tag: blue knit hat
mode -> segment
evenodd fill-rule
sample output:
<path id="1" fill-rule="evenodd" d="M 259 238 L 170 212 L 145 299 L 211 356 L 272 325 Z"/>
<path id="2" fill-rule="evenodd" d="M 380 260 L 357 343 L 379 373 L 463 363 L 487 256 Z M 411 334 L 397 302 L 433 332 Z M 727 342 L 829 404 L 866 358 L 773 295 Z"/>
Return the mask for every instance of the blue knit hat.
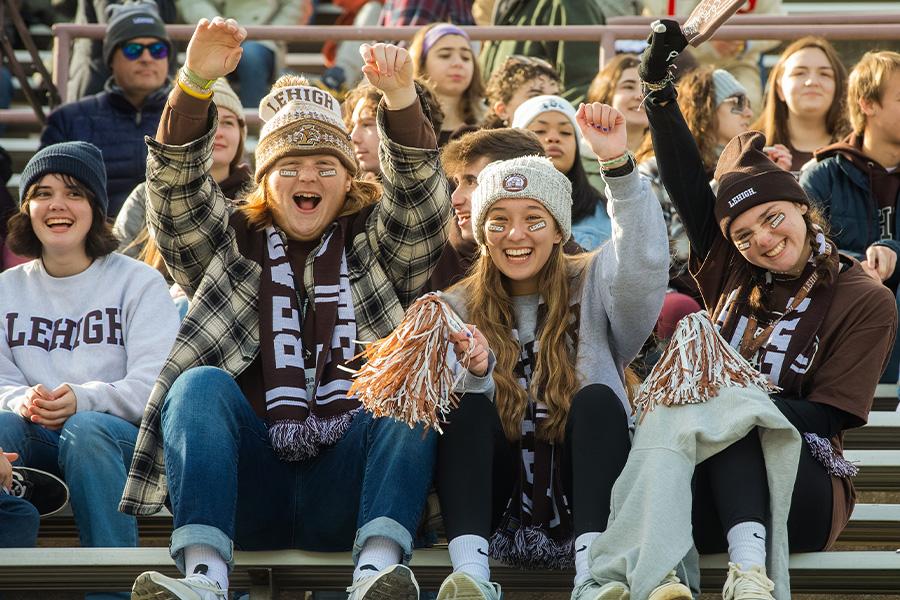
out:
<path id="1" fill-rule="evenodd" d="M 36 153 L 27 164 L 21 175 L 19 202 L 20 208 L 29 189 L 46 174 L 68 174 L 83 184 L 93 193 L 96 202 L 105 217 L 108 207 L 106 167 L 100 149 L 88 142 L 75 141 L 55 144 L 47 147 Z"/>

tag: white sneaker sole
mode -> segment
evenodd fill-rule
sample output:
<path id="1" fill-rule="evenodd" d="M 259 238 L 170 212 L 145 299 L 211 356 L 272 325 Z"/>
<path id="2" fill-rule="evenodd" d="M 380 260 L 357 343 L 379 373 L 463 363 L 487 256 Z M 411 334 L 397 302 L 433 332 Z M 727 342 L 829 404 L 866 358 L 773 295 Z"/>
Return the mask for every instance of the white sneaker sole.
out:
<path id="1" fill-rule="evenodd" d="M 436 600 L 488 600 L 482 589 L 474 582 L 469 578 L 464 576 L 454 577 L 455 573 L 446 579 L 441 586 Z"/>
<path id="2" fill-rule="evenodd" d="M 689 589 L 681 583 L 669 582 L 661 585 L 654 589 L 647 600 L 692 600 L 693 597 Z"/>
<path id="3" fill-rule="evenodd" d="M 592 600 L 630 600 L 630 590 L 623 584 L 618 582 L 614 582 L 604 585 L 599 591 L 598 595 L 594 596 Z"/>
<path id="4" fill-rule="evenodd" d="M 404 566 L 398 566 L 389 573 L 381 577 L 361 596 L 361 600 L 418 600 L 418 589 L 411 570 Z"/>
<path id="5" fill-rule="evenodd" d="M 192 589 L 178 581 L 157 572 L 144 572 L 136 579 L 132 589 L 131 600 L 202 600 L 202 596 Z"/>

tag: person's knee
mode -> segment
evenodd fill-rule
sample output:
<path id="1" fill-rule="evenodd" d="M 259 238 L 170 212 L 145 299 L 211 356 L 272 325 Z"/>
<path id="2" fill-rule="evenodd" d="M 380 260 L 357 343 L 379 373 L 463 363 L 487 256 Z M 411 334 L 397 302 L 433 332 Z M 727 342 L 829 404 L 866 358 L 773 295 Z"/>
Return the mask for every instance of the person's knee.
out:
<path id="1" fill-rule="evenodd" d="M 164 400 L 161 413 L 163 426 L 170 420 L 185 423 L 194 419 L 206 422 L 214 420 L 217 412 L 234 410 L 232 404 L 239 390 L 235 381 L 229 373 L 216 367 L 203 366 L 190 369 L 181 374 L 170 388 Z"/>
<path id="2" fill-rule="evenodd" d="M 572 399 L 569 411 L 569 421 L 610 422 L 621 421 L 626 427 L 628 417 L 623 403 L 615 391 L 608 386 L 601 384 L 591 384 L 579 390 Z"/>
<path id="3" fill-rule="evenodd" d="M 120 426 L 124 424 L 124 420 L 109 414 L 90 411 L 76 413 L 67 419 L 60 432 L 59 449 L 59 465 L 64 473 L 71 473 L 72 469 L 82 465 L 97 465 L 99 457 L 110 455 L 120 456 L 121 452 L 119 445 L 121 438 Z M 135 427 L 134 436 L 137 432 Z"/>

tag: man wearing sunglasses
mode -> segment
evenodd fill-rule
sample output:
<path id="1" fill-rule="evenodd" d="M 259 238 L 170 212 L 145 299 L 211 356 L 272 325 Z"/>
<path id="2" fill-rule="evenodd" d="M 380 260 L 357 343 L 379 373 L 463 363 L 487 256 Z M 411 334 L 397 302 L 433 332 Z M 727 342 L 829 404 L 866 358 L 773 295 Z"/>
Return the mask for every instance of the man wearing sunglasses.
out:
<path id="1" fill-rule="evenodd" d="M 168 74 L 171 61 L 175 59 L 174 49 L 153 2 L 146 0 L 112 5 L 107 8 L 109 25 L 103 43 L 103 57 L 112 74 L 102 92 L 62 106 L 52 113 L 41 136 L 41 148 L 59 142 L 80 140 L 92 143 L 101 149 L 108 174 L 109 217 L 114 218 L 132 189 L 144 180 L 147 151 L 143 136 L 155 134 L 171 86 Z"/>

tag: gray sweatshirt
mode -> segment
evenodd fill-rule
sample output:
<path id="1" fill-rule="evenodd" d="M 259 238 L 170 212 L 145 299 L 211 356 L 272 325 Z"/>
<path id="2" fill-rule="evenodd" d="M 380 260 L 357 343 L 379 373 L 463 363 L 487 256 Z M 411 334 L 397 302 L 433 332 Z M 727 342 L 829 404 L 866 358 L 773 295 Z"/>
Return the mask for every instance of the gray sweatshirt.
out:
<path id="1" fill-rule="evenodd" d="M 77 410 L 109 413 L 136 424 L 140 422 L 153 385 L 174 342 L 179 326 L 178 314 L 161 274 L 148 265 L 119 254 L 111 254 L 94 261 L 87 270 L 69 277 L 53 277 L 46 272 L 39 259 L 0 273 L 0 410 L 18 411 L 28 387 L 41 384 L 52 390 L 64 383 L 69 384 L 77 399 Z"/>
<path id="2" fill-rule="evenodd" d="M 659 202 L 648 184 L 636 170 L 622 177 L 605 178 L 609 212 L 612 223 L 612 238 L 596 251 L 572 295 L 573 301 L 580 303 L 579 343 L 576 364 L 581 387 L 596 383 L 607 385 L 618 394 L 627 412 L 631 412 L 624 386 L 624 369 L 638 353 L 657 321 L 668 282 L 669 252 L 667 231 Z M 442 295 L 465 321 L 469 321 L 465 305 L 465 291 L 458 287 Z M 517 319 L 526 322 L 522 309 L 537 312 L 537 301 L 535 297 L 530 303 L 525 299 L 517 303 Z M 472 383 L 481 383 L 481 378 L 472 378 Z M 520 345 L 528 342 L 520 334 Z M 481 388 L 462 391 L 481 392 Z M 527 321 L 536 322 L 536 315 Z"/>

